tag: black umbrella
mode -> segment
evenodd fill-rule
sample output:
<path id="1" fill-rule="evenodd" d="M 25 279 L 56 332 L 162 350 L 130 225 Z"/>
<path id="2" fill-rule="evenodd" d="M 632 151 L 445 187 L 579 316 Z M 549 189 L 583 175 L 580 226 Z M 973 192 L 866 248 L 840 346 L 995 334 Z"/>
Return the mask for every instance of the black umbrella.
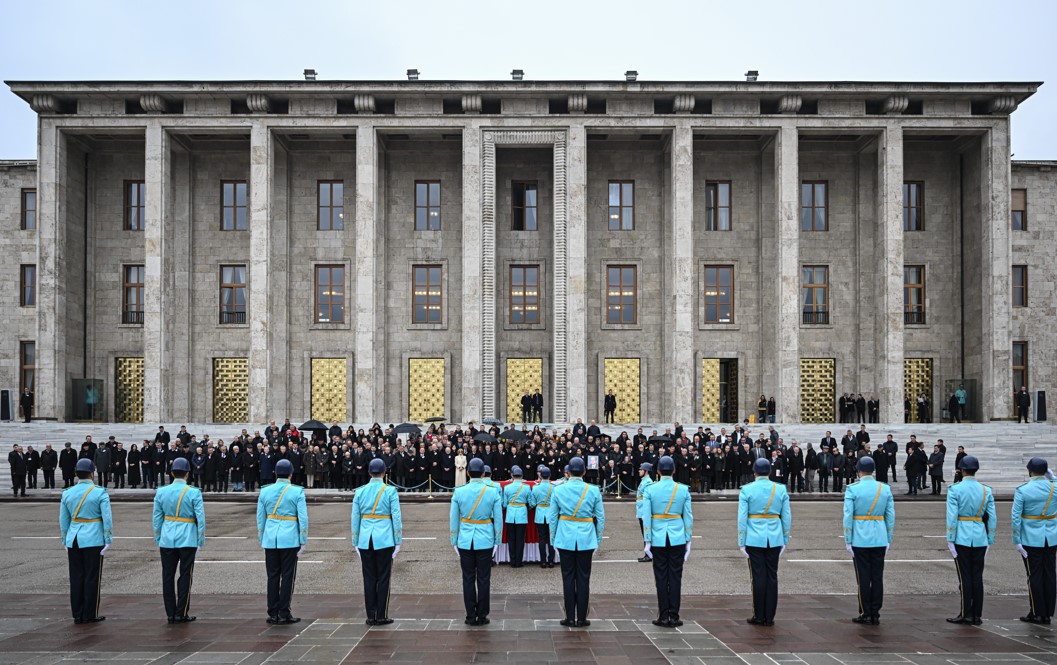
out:
<path id="1" fill-rule="evenodd" d="M 515 429 L 509 429 L 499 434 L 498 438 L 513 441 L 520 441 L 526 439 L 528 435 L 523 431 Z"/>
<path id="2" fill-rule="evenodd" d="M 661 435 L 656 436 L 651 436 L 648 440 L 649 443 L 655 443 L 659 442 L 663 443 L 667 443 L 671 441 L 670 437 Z"/>
<path id="3" fill-rule="evenodd" d="M 425 422 L 429 423 L 436 422 L 442 422 L 440 423 L 446 422 L 447 418 L 440 416 L 436 417 L 433 417 L 425 419 Z"/>
<path id="4" fill-rule="evenodd" d="M 327 438 L 326 434 L 329 430 L 329 428 L 318 420 L 310 419 L 298 428 L 301 432 L 319 432 L 323 433 L 318 438 L 324 440 Z"/>
<path id="5" fill-rule="evenodd" d="M 394 428 L 393 433 L 398 435 L 401 434 L 421 434 L 421 430 L 415 423 L 402 423 Z"/>
<path id="6" fill-rule="evenodd" d="M 489 434 L 484 432 L 481 432 L 475 436 L 473 440 L 477 442 L 491 444 L 496 443 L 497 439 Z"/>
<path id="7" fill-rule="evenodd" d="M 503 421 L 499 419 L 495 418 L 487 418 L 482 421 L 483 424 L 490 425 L 495 425 L 499 426 L 503 425 Z"/>

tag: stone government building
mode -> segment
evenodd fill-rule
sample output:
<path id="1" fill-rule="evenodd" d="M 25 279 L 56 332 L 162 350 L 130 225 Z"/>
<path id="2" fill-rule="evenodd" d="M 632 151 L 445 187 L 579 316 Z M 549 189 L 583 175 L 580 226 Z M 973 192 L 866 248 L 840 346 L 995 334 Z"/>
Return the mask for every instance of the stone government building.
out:
<path id="1" fill-rule="evenodd" d="M 1010 116 L 1040 83 L 658 82 L 626 81 L 447 81 L 7 82 L 39 114 L 37 161 L 0 161 L 0 238 L 6 254 L 0 303 L 0 389 L 34 388 L 38 417 L 63 420 L 257 422 L 289 415 L 327 421 L 520 419 L 520 396 L 541 387 L 546 422 L 598 417 L 608 388 L 618 395 L 618 422 L 717 422 L 752 414 L 760 392 L 777 399 L 779 422 L 833 422 L 837 394 L 850 390 L 880 397 L 882 422 L 902 421 L 904 395 L 930 394 L 937 418 L 951 391 L 965 381 L 974 420 L 1009 418 L 1014 385 L 1045 389 L 1056 379 L 1057 162 L 1010 162 Z"/>

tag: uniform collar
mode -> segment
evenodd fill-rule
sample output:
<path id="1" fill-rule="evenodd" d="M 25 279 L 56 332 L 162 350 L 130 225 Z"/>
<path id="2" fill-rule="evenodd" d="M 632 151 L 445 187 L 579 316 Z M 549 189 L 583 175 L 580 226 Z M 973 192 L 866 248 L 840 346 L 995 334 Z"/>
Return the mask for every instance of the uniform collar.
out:
<path id="1" fill-rule="evenodd" d="M 284 478 L 277 478 L 275 485 L 276 484 L 289 484 L 291 480 Z"/>
<path id="2" fill-rule="evenodd" d="M 174 478 L 172 484 L 185 484 L 187 483 L 186 479 Z"/>
<path id="3" fill-rule="evenodd" d="M 379 478 L 372 478 L 371 477 L 370 482 L 382 482 L 382 478 L 378 477 Z"/>
<path id="4" fill-rule="evenodd" d="M 978 482 L 975 476 L 963 476 L 961 480 L 961 482 L 971 481 L 976 482 Z"/>
<path id="5" fill-rule="evenodd" d="M 92 479 L 88 478 L 84 479 L 80 479 L 78 480 L 78 484 L 83 484 L 94 485 L 94 483 Z"/>

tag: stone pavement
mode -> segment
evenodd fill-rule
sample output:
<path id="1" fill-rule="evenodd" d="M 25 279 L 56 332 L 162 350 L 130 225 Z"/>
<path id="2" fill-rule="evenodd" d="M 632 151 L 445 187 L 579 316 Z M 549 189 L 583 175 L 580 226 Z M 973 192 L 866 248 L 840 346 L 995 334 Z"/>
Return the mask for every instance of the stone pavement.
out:
<path id="1" fill-rule="evenodd" d="M 998 661 L 1006 663 L 1057 663 L 1057 627 L 1026 625 L 1012 618 L 1025 609 L 1023 600 L 1006 597 L 987 598 L 983 627 L 952 626 L 943 621 L 954 600 L 949 596 L 901 596 L 887 600 L 880 627 L 860 627 L 849 622 L 857 604 L 853 596 L 781 596 L 776 626 L 763 629 L 745 625 L 750 600 L 740 596 L 691 596 L 683 599 L 683 628 L 666 630 L 652 626 L 653 596 L 598 595 L 592 599 L 592 627 L 578 630 L 559 627 L 560 598 L 530 594 L 493 596 L 492 624 L 472 629 L 461 621 L 461 598 L 456 595 L 395 595 L 391 602 L 392 625 L 367 628 L 357 595 L 295 595 L 294 609 L 304 620 L 292 626 L 269 626 L 264 622 L 261 596 L 199 596 L 196 624 L 171 626 L 160 620 L 160 599 L 154 596 L 104 596 L 102 605 L 107 622 L 77 627 L 67 617 L 67 598 L 57 594 L 27 595 L 5 594 L 0 595 L 0 663 L 48 664 L 70 662 L 105 662 L 125 664 L 223 663 L 249 665 L 264 663 L 428 663 L 435 665 L 515 662 L 623 665 L 733 665 L 893 663 L 952 665 Z"/>

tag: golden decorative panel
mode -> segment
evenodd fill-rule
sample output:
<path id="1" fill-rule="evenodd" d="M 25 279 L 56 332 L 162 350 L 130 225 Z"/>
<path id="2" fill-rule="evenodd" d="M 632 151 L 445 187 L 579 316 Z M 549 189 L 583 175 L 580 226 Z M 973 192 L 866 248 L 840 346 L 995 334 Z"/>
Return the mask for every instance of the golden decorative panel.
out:
<path id="1" fill-rule="evenodd" d="M 422 422 L 427 418 L 445 416 L 445 375 L 446 371 L 444 358 L 410 358 L 409 362 L 408 385 L 408 420 L 412 422 Z"/>
<path id="2" fill-rule="evenodd" d="M 249 421 L 248 409 L 249 369 L 247 358 L 213 358 L 213 421 L 220 423 L 244 423 Z"/>
<path id="3" fill-rule="evenodd" d="M 738 365 L 737 359 L 722 361 L 720 373 L 720 404 L 721 418 L 723 422 L 737 422 L 739 410 L 739 395 L 738 388 L 739 384 Z M 726 368 L 726 375 L 724 378 L 723 363 Z"/>
<path id="4" fill-rule="evenodd" d="M 542 393 L 543 370 L 543 363 L 542 358 L 511 358 L 506 361 L 506 385 L 507 407 L 506 420 L 512 422 L 521 422 L 523 416 L 521 402 L 521 398 L 526 392 L 531 395 L 539 389 Z"/>
<path id="5" fill-rule="evenodd" d="M 930 409 L 934 415 L 936 411 L 936 404 L 931 404 L 933 396 L 933 358 L 904 358 L 904 386 L 905 396 L 910 399 L 911 407 L 911 422 L 919 422 L 917 399 L 918 395 L 924 393 L 930 401 Z"/>
<path id="6" fill-rule="evenodd" d="M 701 421 L 707 423 L 720 422 L 720 360 L 716 358 L 704 358 L 701 362 L 701 394 L 702 398 L 701 411 Z"/>
<path id="7" fill-rule="evenodd" d="M 615 415 L 615 422 L 620 423 L 637 423 L 641 421 L 640 410 L 640 358 L 606 358 L 604 362 L 604 390 L 606 395 L 612 389 L 617 401 L 617 409 Z"/>
<path id="8" fill-rule="evenodd" d="M 143 421 L 144 399 L 144 358 L 127 357 L 125 358 L 116 358 L 115 373 L 115 410 L 114 417 L 116 422 L 138 423 Z"/>
<path id="9" fill-rule="evenodd" d="M 799 397 L 800 417 L 801 423 L 834 423 L 835 397 L 835 360 L 824 358 L 800 358 L 800 390 Z"/>
<path id="10" fill-rule="evenodd" d="M 311 418 L 324 423 L 345 422 L 347 418 L 347 362 L 345 358 L 311 358 Z"/>

